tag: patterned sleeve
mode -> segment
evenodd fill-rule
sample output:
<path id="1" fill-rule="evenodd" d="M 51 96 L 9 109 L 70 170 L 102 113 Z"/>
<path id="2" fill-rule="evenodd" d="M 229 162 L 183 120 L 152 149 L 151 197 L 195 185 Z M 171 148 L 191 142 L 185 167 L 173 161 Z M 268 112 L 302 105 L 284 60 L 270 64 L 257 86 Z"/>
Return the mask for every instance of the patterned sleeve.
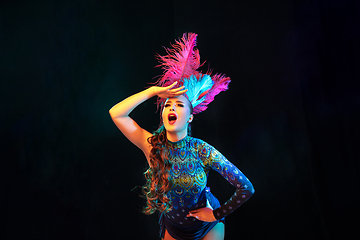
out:
<path id="1" fill-rule="evenodd" d="M 227 202 L 223 204 L 218 208 L 213 210 L 214 215 L 217 220 L 221 219 L 231 213 L 249 199 L 253 195 L 255 191 L 253 186 L 247 177 L 233 164 L 229 161 L 218 151 L 213 147 L 207 144 L 206 144 L 201 152 L 202 157 L 205 157 L 204 162 L 207 166 L 221 174 L 228 182 L 236 188 L 235 192 Z"/>

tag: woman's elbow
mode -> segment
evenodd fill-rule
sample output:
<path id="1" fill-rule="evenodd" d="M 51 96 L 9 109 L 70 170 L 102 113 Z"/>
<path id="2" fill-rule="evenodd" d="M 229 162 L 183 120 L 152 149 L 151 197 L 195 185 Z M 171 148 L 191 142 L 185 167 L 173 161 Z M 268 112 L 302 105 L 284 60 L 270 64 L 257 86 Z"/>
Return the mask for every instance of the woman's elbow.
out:
<path id="1" fill-rule="evenodd" d="M 109 111 L 110 117 L 113 119 L 117 117 L 115 112 L 114 109 L 115 108 L 111 108 Z"/>
<path id="2" fill-rule="evenodd" d="M 250 186 L 248 188 L 249 193 L 250 197 L 254 195 L 255 191 L 255 189 L 251 183 Z"/>
<path id="3" fill-rule="evenodd" d="M 110 110 L 109 108 L 109 113 L 112 118 L 113 110 L 113 106 Z"/>
<path id="4" fill-rule="evenodd" d="M 250 190 L 251 197 L 253 194 L 254 196 L 255 191 L 254 187 L 253 186 Z"/>

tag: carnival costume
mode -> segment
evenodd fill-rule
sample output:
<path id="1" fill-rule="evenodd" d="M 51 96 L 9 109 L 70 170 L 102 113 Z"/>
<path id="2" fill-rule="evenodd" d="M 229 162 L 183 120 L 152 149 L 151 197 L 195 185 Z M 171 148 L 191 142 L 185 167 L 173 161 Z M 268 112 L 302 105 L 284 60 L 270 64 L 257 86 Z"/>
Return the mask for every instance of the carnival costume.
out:
<path id="1" fill-rule="evenodd" d="M 171 202 L 171 210 L 169 211 L 160 213 L 160 237 L 164 238 L 165 228 L 173 238 L 181 240 L 196 239 L 201 239 L 220 221 L 224 222 L 224 217 L 231 213 L 251 197 L 254 192 L 254 189 L 251 183 L 241 171 L 212 146 L 202 140 L 188 136 L 177 142 L 168 142 L 166 147 L 169 161 L 171 162 L 170 179 L 172 186 L 167 195 Z M 197 70 L 201 65 L 199 51 L 195 48 L 197 35 L 193 33 L 183 34 L 183 39 L 178 41 L 173 45 L 173 49 L 166 49 L 168 55 L 164 56 L 158 56 L 160 61 L 160 65 L 165 71 L 156 84 L 163 87 L 168 86 L 177 81 L 176 87 L 184 86 L 188 91 L 184 94 L 193 106 L 193 115 L 206 110 L 208 104 L 213 101 L 215 96 L 222 91 L 226 90 L 231 79 L 221 74 L 216 74 L 212 76 L 209 72 L 205 74 Z M 237 189 L 232 196 L 226 203 L 221 205 L 206 185 L 208 176 L 211 169 L 216 171 L 220 174 L 231 184 Z M 213 222 L 206 222 L 200 221 L 193 217 L 186 217 L 190 210 L 206 207 L 207 200 L 213 209 L 213 214 L 217 220 Z M 162 108 L 166 99 L 159 98 L 157 102 L 158 107 Z"/>

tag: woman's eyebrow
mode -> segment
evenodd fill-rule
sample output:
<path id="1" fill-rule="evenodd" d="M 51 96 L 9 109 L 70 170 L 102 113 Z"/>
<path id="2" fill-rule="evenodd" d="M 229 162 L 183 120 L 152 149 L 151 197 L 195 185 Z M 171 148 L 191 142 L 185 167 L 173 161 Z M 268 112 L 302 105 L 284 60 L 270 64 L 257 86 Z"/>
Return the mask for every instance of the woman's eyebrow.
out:
<path id="1" fill-rule="evenodd" d="M 177 100 L 176 103 L 185 103 L 183 101 Z M 173 103 L 171 102 L 173 101 L 169 100 L 165 103 Z"/>

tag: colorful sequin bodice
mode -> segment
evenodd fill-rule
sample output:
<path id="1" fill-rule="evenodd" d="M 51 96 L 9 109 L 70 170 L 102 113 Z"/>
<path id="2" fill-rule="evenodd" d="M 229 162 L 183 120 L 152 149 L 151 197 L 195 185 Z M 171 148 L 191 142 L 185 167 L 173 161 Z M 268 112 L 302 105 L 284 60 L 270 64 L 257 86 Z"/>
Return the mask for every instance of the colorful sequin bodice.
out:
<path id="1" fill-rule="evenodd" d="M 214 214 L 217 219 L 221 218 L 233 211 L 250 197 L 253 192 L 252 186 L 248 179 L 244 176 L 238 168 L 231 163 L 220 153 L 214 147 L 199 139 L 187 136 L 183 139 L 174 143 L 169 141 L 168 156 L 172 166 L 170 172 L 170 176 L 172 183 L 172 188 L 168 194 L 172 202 L 172 210 L 165 214 L 171 220 L 180 224 L 186 225 L 198 220 L 191 218 L 187 218 L 186 216 L 190 210 L 200 208 L 206 206 L 207 177 L 210 170 L 212 169 L 218 172 L 237 189 L 230 200 L 218 209 L 214 210 Z"/>

